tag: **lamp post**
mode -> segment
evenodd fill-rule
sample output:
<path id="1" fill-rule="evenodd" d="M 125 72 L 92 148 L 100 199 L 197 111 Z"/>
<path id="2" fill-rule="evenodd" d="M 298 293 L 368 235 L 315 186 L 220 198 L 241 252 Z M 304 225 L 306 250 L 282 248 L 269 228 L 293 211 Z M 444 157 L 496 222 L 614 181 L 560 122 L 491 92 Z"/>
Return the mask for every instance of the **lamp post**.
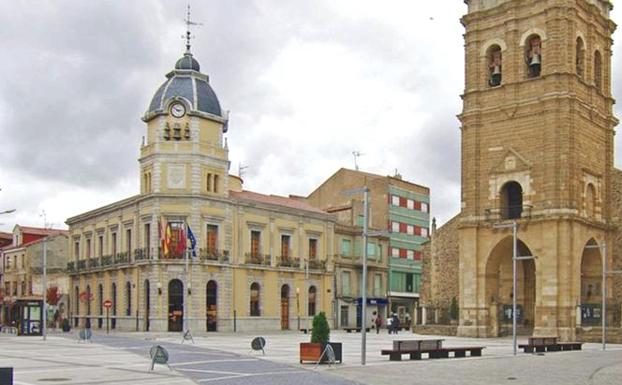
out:
<path id="1" fill-rule="evenodd" d="M 599 244 L 585 246 L 586 249 L 599 249 L 602 254 L 602 300 L 601 304 L 602 310 L 601 314 L 602 330 L 602 351 L 606 350 L 606 311 L 607 303 L 606 305 L 607 291 L 607 275 L 612 274 L 622 274 L 622 270 L 614 270 L 609 272 L 607 269 L 607 246 L 605 240 Z"/>
<path id="2" fill-rule="evenodd" d="M 296 297 L 297 315 L 297 329 L 300 330 L 300 311 L 299 300 L 300 290 L 297 286 L 296 291 Z"/>
<path id="3" fill-rule="evenodd" d="M 518 256 L 517 243 L 517 231 L 518 225 L 515 220 L 511 223 L 497 224 L 492 227 L 499 229 L 511 228 L 512 230 L 513 243 L 512 248 L 512 266 L 513 274 L 512 309 L 512 324 L 513 346 L 513 354 L 517 356 L 517 318 L 516 311 L 517 305 L 516 301 L 517 295 L 517 261 L 536 259 L 538 257 L 532 256 Z"/>

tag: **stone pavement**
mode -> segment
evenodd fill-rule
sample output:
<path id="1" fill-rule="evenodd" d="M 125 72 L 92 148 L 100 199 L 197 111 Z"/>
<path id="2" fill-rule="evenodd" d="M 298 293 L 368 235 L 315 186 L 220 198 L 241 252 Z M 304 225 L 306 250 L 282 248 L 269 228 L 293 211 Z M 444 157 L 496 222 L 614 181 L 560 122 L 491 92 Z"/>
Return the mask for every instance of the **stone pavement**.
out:
<path id="1" fill-rule="evenodd" d="M 360 366 L 360 333 L 331 332 L 331 340 L 344 343 L 344 364 L 333 367 L 298 364 L 298 342 L 309 341 L 310 336 L 294 332 L 278 332 L 250 334 L 234 333 L 195 333 L 195 345 L 181 342 L 180 333 L 115 333 L 108 336 L 96 331 L 93 344 L 78 343 L 69 336 L 52 336 L 44 343 L 40 337 L 0 337 L 0 366 L 15 366 L 17 385 L 42 384 L 171 384 L 212 383 L 217 385 L 266 384 L 329 384 L 342 385 L 363 384 L 375 385 L 442 384 L 565 384 L 622 384 L 622 345 L 608 345 L 608 351 L 602 352 L 600 344 L 585 344 L 583 351 L 558 352 L 541 355 L 519 353 L 517 357 L 512 356 L 511 338 L 477 339 L 444 337 L 446 346 L 485 345 L 483 357 L 413 361 L 390 362 L 386 356 L 379 356 L 380 349 L 390 347 L 393 339 L 434 338 L 403 332 L 398 335 L 368 333 L 367 346 L 367 366 Z M 170 353 L 173 370 L 157 365 L 153 373 L 148 372 L 148 348 L 154 344 L 163 345 Z M 249 351 L 252 338 L 261 334 L 267 339 L 266 355 Z"/>

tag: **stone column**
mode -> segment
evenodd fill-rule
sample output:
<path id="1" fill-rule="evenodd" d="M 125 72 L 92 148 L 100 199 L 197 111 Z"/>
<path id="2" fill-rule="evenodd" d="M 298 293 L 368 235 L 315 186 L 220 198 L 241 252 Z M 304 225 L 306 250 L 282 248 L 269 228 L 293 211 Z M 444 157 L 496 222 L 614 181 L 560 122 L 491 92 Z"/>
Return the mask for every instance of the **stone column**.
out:
<path id="1" fill-rule="evenodd" d="M 421 325 L 424 326 L 426 325 L 427 321 L 427 310 L 426 306 L 423 306 L 422 309 L 422 316 Z"/>

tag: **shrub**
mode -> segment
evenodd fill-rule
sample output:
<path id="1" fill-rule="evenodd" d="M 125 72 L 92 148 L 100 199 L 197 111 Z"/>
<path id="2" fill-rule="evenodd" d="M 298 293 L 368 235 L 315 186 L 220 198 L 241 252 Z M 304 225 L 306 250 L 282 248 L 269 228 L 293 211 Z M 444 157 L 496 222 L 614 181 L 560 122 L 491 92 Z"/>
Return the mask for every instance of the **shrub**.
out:
<path id="1" fill-rule="evenodd" d="M 459 316 L 459 307 L 457 301 L 458 300 L 454 297 L 453 296 L 451 303 L 449 311 L 450 319 L 453 320 L 457 320 Z"/>
<path id="2" fill-rule="evenodd" d="M 311 343 L 320 343 L 324 345 L 329 341 L 330 331 L 329 325 L 324 312 L 321 312 L 313 318 L 312 328 Z"/>

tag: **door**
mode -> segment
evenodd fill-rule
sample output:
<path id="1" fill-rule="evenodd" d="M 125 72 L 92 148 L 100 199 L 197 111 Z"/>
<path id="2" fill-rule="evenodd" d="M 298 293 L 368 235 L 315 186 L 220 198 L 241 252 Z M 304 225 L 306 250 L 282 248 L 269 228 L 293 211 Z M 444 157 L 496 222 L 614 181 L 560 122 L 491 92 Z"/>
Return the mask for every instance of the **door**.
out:
<path id="1" fill-rule="evenodd" d="M 340 326 L 343 327 L 348 327 L 349 325 L 349 306 L 343 305 L 342 304 L 340 311 L 341 315 L 340 320 Z"/>
<path id="2" fill-rule="evenodd" d="M 144 330 L 149 332 L 150 326 L 150 282 L 147 280 L 145 280 L 144 285 L 144 296 L 145 300 L 144 305 L 145 303 L 144 312 Z"/>
<path id="3" fill-rule="evenodd" d="M 211 279 L 207 284 L 206 295 L 206 312 L 207 332 L 213 332 L 217 331 L 217 283 Z"/>
<path id="4" fill-rule="evenodd" d="M 183 318 L 184 314 L 183 303 L 183 284 L 179 279 L 174 279 L 169 282 L 168 293 L 169 304 L 168 309 L 168 331 L 179 332 L 183 331 Z"/>
<path id="5" fill-rule="evenodd" d="M 281 330 L 288 330 L 289 328 L 289 285 L 283 285 L 281 289 Z"/>

